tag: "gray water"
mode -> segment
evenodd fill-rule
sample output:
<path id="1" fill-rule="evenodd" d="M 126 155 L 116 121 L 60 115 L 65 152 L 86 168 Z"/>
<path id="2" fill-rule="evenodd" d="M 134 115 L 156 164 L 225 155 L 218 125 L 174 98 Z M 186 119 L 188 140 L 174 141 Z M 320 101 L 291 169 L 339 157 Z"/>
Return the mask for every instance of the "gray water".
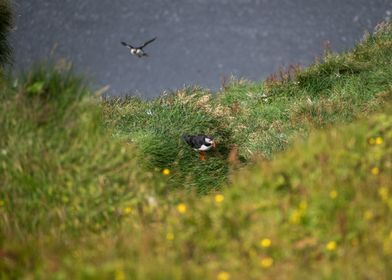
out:
<path id="1" fill-rule="evenodd" d="M 185 0 L 100 0 L 19 0 L 15 5 L 17 15 L 15 29 L 12 34 L 16 69 L 26 69 L 34 62 L 52 57 L 56 59 L 65 58 L 72 61 L 77 71 L 87 73 L 96 89 L 109 84 L 108 94 L 115 95 L 133 94 L 148 97 L 157 96 L 165 90 L 173 90 L 188 85 L 197 85 L 214 90 L 219 89 L 221 77 L 233 75 L 251 80 L 261 80 L 280 67 L 298 63 L 306 66 L 322 53 L 323 41 L 330 40 L 333 51 L 342 51 L 350 48 L 362 38 L 365 30 L 371 31 L 377 23 L 392 16 L 392 0 Z M 125 41 L 138 45 L 157 35 L 157 40 L 144 49 L 150 56 L 139 59 L 130 55 L 120 42 Z"/>

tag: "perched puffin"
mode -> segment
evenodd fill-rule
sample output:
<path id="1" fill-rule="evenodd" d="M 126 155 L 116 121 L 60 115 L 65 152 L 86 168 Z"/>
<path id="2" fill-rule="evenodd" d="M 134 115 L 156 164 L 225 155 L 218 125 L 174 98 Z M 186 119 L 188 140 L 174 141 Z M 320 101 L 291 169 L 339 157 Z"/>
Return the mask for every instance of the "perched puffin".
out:
<path id="1" fill-rule="evenodd" d="M 191 146 L 194 150 L 199 151 L 199 156 L 200 160 L 205 160 L 205 152 L 211 149 L 216 147 L 215 141 L 214 141 L 213 137 L 200 134 L 198 135 L 183 135 L 182 137 L 187 144 Z"/>
<path id="2" fill-rule="evenodd" d="M 156 37 L 146 42 L 141 46 L 139 47 L 134 47 L 127 43 L 123 42 L 120 43 L 124 46 L 125 46 L 130 49 L 130 53 L 140 58 L 144 56 L 148 56 L 147 53 L 144 52 L 143 48 L 145 47 L 152 42 L 156 40 Z"/>

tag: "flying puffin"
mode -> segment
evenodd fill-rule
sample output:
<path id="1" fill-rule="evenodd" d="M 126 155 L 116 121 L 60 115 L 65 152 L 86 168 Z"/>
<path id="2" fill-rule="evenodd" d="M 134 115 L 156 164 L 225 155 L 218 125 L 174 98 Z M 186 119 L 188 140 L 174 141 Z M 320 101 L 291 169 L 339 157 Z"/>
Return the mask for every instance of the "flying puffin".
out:
<path id="1" fill-rule="evenodd" d="M 194 149 L 194 150 L 199 151 L 199 156 L 200 160 L 204 161 L 205 159 L 205 152 L 211 149 L 216 147 L 215 141 L 214 141 L 213 137 L 204 135 L 202 134 L 198 134 L 200 135 L 183 135 L 182 137 L 186 143 Z"/>
<path id="2" fill-rule="evenodd" d="M 124 46 L 125 46 L 130 49 L 130 53 L 140 58 L 144 56 L 148 56 L 148 54 L 144 52 L 143 48 L 147 46 L 149 44 L 155 40 L 156 40 L 156 37 L 146 42 L 141 46 L 139 47 L 134 47 L 127 43 L 123 42 L 120 43 Z"/>

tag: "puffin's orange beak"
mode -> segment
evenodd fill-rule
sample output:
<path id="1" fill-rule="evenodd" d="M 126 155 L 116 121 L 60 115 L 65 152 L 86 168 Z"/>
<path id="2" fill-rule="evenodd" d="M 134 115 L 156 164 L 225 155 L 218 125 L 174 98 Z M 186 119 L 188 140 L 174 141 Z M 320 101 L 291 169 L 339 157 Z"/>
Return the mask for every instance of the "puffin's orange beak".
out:
<path id="1" fill-rule="evenodd" d="M 212 141 L 211 146 L 212 144 L 212 148 L 216 148 L 216 144 L 215 141 Z"/>

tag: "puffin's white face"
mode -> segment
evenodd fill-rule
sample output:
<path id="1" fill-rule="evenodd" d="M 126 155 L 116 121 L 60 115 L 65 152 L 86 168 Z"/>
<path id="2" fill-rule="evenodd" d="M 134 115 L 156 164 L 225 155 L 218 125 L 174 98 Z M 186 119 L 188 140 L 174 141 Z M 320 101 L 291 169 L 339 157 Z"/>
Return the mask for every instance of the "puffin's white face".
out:
<path id="1" fill-rule="evenodd" d="M 214 140 L 207 137 L 205 139 L 206 144 L 207 143 L 212 145 L 208 147 L 212 148 L 210 147 L 215 148 L 216 145 L 215 144 Z"/>

